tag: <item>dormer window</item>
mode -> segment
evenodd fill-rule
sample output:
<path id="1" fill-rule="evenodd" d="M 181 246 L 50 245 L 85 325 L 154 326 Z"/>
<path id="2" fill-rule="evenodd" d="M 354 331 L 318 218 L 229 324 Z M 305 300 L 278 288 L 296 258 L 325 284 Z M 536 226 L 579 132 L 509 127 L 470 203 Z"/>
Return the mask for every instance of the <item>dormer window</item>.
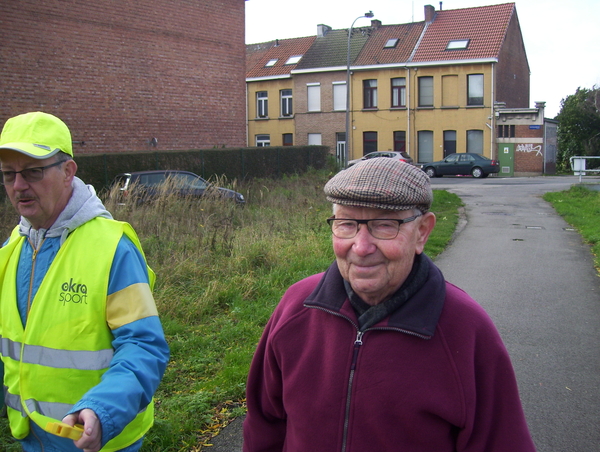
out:
<path id="1" fill-rule="evenodd" d="M 399 41 L 399 39 L 397 38 L 390 38 L 392 39 L 388 39 L 388 40 L 384 46 L 384 48 L 395 48 L 397 45 Z"/>
<path id="2" fill-rule="evenodd" d="M 297 55 L 293 56 L 290 56 L 286 62 L 285 65 L 297 64 L 300 61 L 302 57 L 302 55 Z"/>
<path id="3" fill-rule="evenodd" d="M 279 60 L 277 59 L 272 59 L 268 61 L 265 65 L 265 67 L 273 67 L 276 63 Z"/>
<path id="4" fill-rule="evenodd" d="M 446 50 L 462 50 L 467 49 L 468 45 L 469 45 L 470 39 L 466 39 L 462 40 L 455 40 L 449 41 L 447 45 Z"/>

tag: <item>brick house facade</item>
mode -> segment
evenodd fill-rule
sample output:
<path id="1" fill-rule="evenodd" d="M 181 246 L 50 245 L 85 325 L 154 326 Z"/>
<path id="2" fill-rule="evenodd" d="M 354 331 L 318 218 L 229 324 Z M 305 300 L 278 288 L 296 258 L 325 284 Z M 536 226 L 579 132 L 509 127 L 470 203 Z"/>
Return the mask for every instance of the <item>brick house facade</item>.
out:
<path id="1" fill-rule="evenodd" d="M 152 149 L 179 150 L 245 145 L 245 110 L 243 106 L 245 95 L 245 4 L 237 0 L 182 2 L 164 0 L 125 2 L 110 0 L 100 2 L 84 1 L 79 2 L 22 0 L 18 2 L 3 2 L 0 8 L 0 58 L 2 62 L 0 81 L 0 123 L 4 123 L 9 117 L 29 111 L 39 110 L 54 114 L 64 120 L 71 129 L 76 153 L 104 153 L 142 151 Z"/>

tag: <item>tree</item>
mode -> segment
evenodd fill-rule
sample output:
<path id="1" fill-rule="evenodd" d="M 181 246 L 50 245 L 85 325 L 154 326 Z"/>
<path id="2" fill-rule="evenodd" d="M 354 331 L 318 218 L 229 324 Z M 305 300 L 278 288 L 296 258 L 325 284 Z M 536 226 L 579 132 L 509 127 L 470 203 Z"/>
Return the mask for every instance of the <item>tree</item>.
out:
<path id="1" fill-rule="evenodd" d="M 561 101 L 561 109 L 556 118 L 558 122 L 558 165 L 568 169 L 570 156 L 600 156 L 600 89 L 596 87 L 589 89 L 579 87 L 575 94 L 568 96 Z"/>

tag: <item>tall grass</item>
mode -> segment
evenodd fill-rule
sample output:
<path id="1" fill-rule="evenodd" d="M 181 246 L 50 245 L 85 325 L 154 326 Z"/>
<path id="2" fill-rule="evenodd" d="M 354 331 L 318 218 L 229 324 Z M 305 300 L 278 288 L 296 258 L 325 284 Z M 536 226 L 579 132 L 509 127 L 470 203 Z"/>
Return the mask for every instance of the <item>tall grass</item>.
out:
<path id="1" fill-rule="evenodd" d="M 106 195 L 105 204 L 117 219 L 129 222 L 136 230 L 142 242 L 148 262 L 157 274 L 157 283 L 154 294 L 171 350 L 171 360 L 155 398 L 156 410 L 155 425 L 148 434 L 142 451 L 199 451 L 230 420 L 244 413 L 245 380 L 253 352 L 265 324 L 286 288 L 298 280 L 326 269 L 334 259 L 329 230 L 325 220 L 331 213 L 331 205 L 325 200 L 322 189 L 331 173 L 312 171 L 302 175 L 286 177 L 280 180 L 253 180 L 239 185 L 222 179 L 215 183 L 243 192 L 248 202 L 244 208 L 222 199 L 180 199 L 162 198 L 151 204 L 118 205 Z M 433 209 L 439 220 L 425 250 L 432 258 L 441 252 L 452 236 L 457 222 L 458 196 L 436 190 Z M 0 450 L 10 450 L 10 441 L 4 421 Z M 1 225 L 6 236 L 15 219 L 13 214 L 11 224 Z"/>

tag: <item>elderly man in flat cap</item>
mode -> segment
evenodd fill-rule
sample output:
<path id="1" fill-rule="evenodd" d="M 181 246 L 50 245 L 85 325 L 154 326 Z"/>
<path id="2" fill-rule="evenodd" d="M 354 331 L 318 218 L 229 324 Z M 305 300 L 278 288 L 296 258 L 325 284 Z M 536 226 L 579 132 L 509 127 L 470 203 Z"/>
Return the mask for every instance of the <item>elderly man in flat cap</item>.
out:
<path id="1" fill-rule="evenodd" d="M 113 220 L 92 187 L 75 176 L 77 165 L 73 159 L 71 134 L 65 123 L 55 116 L 42 112 L 30 112 L 8 119 L 0 136 L 0 179 L 15 209 L 22 218 L 0 251 L 0 352 L 5 402 L 11 432 L 26 452 L 115 451 L 137 452 L 154 419 L 153 397 L 167 364 L 169 352 L 152 294 L 154 274 L 147 265 L 138 237 L 128 224 Z"/>
<path id="2" fill-rule="evenodd" d="M 444 280 L 442 273 L 422 251 L 437 219 L 430 210 L 432 193 L 428 177 L 417 167 L 387 158 L 368 159 L 340 172 L 325 185 L 326 198 L 333 203 L 333 216 L 329 220 L 336 260 L 324 274 L 312 275 L 289 288 L 268 322 L 252 362 L 247 387 L 248 414 L 244 424 L 244 452 L 262 452 L 531 452 L 535 449 L 524 418 L 512 365 L 498 332 L 483 309 L 463 291 Z"/>

